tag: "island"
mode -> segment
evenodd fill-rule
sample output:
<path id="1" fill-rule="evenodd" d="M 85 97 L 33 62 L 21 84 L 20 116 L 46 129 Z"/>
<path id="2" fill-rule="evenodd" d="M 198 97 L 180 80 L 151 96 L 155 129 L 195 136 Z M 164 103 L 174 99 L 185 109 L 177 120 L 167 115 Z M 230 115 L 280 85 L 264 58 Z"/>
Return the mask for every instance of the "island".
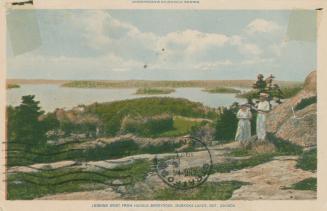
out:
<path id="1" fill-rule="evenodd" d="M 213 88 L 206 88 L 202 90 L 202 91 L 210 93 L 240 93 L 241 91 L 237 89 L 229 87 L 215 87 Z"/>
<path id="2" fill-rule="evenodd" d="M 169 94 L 175 92 L 175 89 L 169 88 L 165 88 L 159 87 L 161 88 L 141 88 L 137 89 L 136 93 L 134 94 L 141 95 L 152 95 L 165 94 Z"/>

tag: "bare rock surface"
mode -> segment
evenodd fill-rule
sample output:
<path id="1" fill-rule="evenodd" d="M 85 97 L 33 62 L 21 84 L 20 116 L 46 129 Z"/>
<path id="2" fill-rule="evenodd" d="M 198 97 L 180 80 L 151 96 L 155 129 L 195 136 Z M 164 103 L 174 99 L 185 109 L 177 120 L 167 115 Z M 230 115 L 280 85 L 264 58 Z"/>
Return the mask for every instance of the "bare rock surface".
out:
<path id="1" fill-rule="evenodd" d="M 50 200 L 48 199 L 55 200 L 102 200 L 115 199 L 119 199 L 121 196 L 122 195 L 118 193 L 111 188 L 108 188 L 103 190 L 87 191 L 82 192 L 64 193 L 46 196 L 39 198 L 36 199 L 38 200 Z"/>
<path id="2" fill-rule="evenodd" d="M 287 100 L 280 105 L 275 107 L 268 115 L 266 123 L 267 125 L 267 131 L 276 135 L 276 137 L 281 139 L 286 140 L 303 147 L 310 147 L 316 145 L 317 133 L 316 135 L 317 127 L 317 104 L 313 103 L 299 110 L 295 109 L 297 105 L 303 101 L 317 96 L 316 85 L 316 71 L 312 71 L 307 77 L 304 83 L 304 88 L 295 96 Z"/>
<path id="3" fill-rule="evenodd" d="M 316 199 L 316 191 L 284 189 L 285 187 L 289 187 L 293 184 L 311 177 L 316 177 L 316 173 L 302 170 L 295 167 L 297 158 L 297 156 L 280 156 L 269 162 L 253 167 L 227 173 L 217 173 L 210 176 L 208 181 L 214 181 L 214 182 L 235 180 L 240 181 L 247 182 L 250 184 L 242 186 L 239 190 L 235 190 L 231 199 L 238 200 L 257 200 L 261 199 L 268 200 L 278 199 L 282 200 L 289 199 Z"/>

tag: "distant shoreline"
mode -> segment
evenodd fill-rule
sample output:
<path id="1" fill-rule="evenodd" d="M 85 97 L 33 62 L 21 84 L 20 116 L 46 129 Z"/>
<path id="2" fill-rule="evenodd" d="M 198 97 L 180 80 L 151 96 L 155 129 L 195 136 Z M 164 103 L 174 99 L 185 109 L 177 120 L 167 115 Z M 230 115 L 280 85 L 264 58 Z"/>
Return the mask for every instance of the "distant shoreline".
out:
<path id="1" fill-rule="evenodd" d="M 6 80 L 7 84 L 20 84 L 18 85 L 27 84 L 62 84 L 67 83 L 72 81 L 70 80 L 57 80 L 41 79 L 8 79 Z"/>
<path id="2" fill-rule="evenodd" d="M 7 84 L 16 84 L 20 85 L 29 84 L 55 84 L 60 85 L 65 87 L 78 88 L 132 88 L 155 87 L 162 87 L 179 88 L 188 87 L 211 88 L 220 87 L 222 86 L 227 87 L 231 87 L 250 88 L 255 81 L 256 80 L 175 80 L 125 80 L 59 80 L 37 79 L 7 79 Z M 294 81 L 275 81 L 281 86 L 292 86 L 302 84 L 302 82 Z"/>

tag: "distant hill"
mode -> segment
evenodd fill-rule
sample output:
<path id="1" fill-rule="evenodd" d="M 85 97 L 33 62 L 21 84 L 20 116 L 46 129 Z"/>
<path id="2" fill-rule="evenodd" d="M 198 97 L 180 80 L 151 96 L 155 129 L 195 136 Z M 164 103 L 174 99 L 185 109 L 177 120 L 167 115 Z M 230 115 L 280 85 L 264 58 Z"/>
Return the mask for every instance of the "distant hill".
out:
<path id="1" fill-rule="evenodd" d="M 23 84 L 62 84 L 70 82 L 69 80 L 54 80 L 38 79 L 7 79 L 7 84 L 20 84 L 18 85 Z"/>
<path id="2" fill-rule="evenodd" d="M 19 84 L 17 85 L 26 84 L 56 84 L 61 85 L 65 87 L 78 88 L 142 88 L 165 87 L 174 88 L 193 87 L 206 88 L 227 87 L 231 87 L 250 88 L 255 81 L 256 80 L 182 80 L 178 81 L 170 80 L 59 80 L 37 79 L 7 79 L 7 84 Z M 281 86 L 289 86 L 298 85 L 302 82 L 293 81 L 275 81 Z"/>
<path id="3" fill-rule="evenodd" d="M 125 81 L 71 81 L 62 85 L 66 87 L 83 88 L 131 88 L 154 87 L 169 87 L 173 88 L 194 87 L 212 88 L 219 87 L 237 87 L 250 88 L 254 82 L 253 80 L 200 80 L 178 81 L 162 81 L 140 80 L 129 80 Z M 282 86 L 284 86 L 300 84 L 300 82 L 282 81 L 277 82 Z"/>

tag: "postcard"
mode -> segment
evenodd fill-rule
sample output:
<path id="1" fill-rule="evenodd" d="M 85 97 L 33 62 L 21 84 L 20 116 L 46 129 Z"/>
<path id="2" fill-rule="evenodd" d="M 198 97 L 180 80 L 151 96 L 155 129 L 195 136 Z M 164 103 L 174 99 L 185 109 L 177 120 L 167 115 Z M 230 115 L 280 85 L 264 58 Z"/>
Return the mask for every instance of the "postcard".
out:
<path id="1" fill-rule="evenodd" d="M 323 126 L 326 121 L 325 98 L 321 92 L 326 76 L 323 63 L 324 23 L 324 4 L 318 1 L 312 4 L 296 1 L 271 3 L 270 7 L 253 3 L 249 5 L 219 4 L 205 1 L 167 0 L 133 0 L 110 4 L 106 2 L 59 2 L 35 1 L 5 2 L 1 12 L 3 19 L 1 25 L 2 44 L 1 97 L 2 176 L 0 210 L 94 210 L 99 209 L 124 210 L 145 209 L 152 210 L 200 209 L 207 210 L 296 210 L 324 210 L 326 206 L 324 194 L 325 182 Z"/>

